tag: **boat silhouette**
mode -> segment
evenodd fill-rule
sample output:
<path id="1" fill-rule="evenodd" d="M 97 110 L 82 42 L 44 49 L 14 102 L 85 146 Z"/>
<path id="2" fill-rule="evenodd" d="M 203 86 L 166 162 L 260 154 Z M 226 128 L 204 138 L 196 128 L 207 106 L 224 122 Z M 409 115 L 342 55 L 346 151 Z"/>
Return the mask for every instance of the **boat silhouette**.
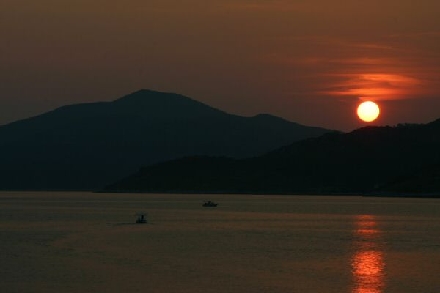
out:
<path id="1" fill-rule="evenodd" d="M 207 201 L 205 202 L 204 202 L 202 206 L 205 207 L 217 207 L 218 204 L 211 201 Z"/>

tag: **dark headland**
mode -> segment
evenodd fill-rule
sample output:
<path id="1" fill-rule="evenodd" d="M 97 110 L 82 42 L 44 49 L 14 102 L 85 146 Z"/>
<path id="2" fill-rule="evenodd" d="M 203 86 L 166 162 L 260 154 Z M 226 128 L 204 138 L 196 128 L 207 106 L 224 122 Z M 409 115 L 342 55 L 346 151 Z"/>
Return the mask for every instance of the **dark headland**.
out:
<path id="1" fill-rule="evenodd" d="M 365 127 L 349 133 L 328 133 L 319 137 L 306 139 L 253 158 L 241 159 L 234 159 L 218 157 L 189 157 L 144 167 L 134 174 L 105 188 L 106 192 L 159 192 L 182 193 L 245 193 L 268 194 L 360 194 L 374 196 L 400 196 L 437 197 L 440 193 L 440 119 L 427 124 L 403 124 L 392 127 Z"/>

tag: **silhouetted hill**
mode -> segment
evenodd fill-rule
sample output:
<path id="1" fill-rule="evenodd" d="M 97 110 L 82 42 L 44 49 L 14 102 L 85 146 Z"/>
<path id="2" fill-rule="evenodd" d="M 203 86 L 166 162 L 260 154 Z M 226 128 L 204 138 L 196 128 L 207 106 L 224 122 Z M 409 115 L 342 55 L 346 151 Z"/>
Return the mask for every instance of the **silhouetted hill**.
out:
<path id="1" fill-rule="evenodd" d="M 229 160 L 218 158 L 188 158 L 143 168 L 136 175 L 124 179 L 108 187 L 107 191 L 185 192 L 199 192 L 264 193 L 358 193 L 382 191 L 385 185 L 388 191 L 409 191 L 406 184 L 386 185 L 432 165 L 440 164 L 440 120 L 424 125 L 401 125 L 394 127 L 365 127 L 346 134 L 340 133 L 331 133 L 315 138 L 300 141 L 258 157 L 244 160 Z M 423 180 L 409 182 L 413 188 L 412 192 L 419 190 L 416 184 L 426 184 Z M 428 189 L 421 188 L 420 191 L 440 191 L 437 182 Z M 421 177 L 427 176 L 421 173 Z"/>
<path id="2" fill-rule="evenodd" d="M 239 158 L 255 156 L 301 139 L 318 136 L 329 131 L 321 128 L 307 127 L 268 115 L 260 115 L 248 118 L 229 114 L 178 94 L 164 93 L 146 90 L 141 90 L 111 102 L 103 102 L 65 106 L 39 116 L 23 120 L 0 127 L 0 189 L 97 189 L 138 170 L 141 166 L 181 157 L 197 155 L 224 156 Z"/>
<path id="3" fill-rule="evenodd" d="M 436 164 L 434 165 L 429 165 L 423 168 L 396 178 L 390 182 L 385 185 L 380 187 L 379 191 L 391 193 L 418 194 L 416 193 L 432 194 L 436 193 L 440 198 L 440 164 Z"/>

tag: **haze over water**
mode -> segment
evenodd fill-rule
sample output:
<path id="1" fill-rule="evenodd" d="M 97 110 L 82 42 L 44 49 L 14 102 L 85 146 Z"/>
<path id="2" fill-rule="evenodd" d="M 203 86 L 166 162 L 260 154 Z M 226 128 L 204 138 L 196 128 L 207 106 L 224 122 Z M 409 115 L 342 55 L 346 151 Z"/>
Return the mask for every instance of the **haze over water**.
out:
<path id="1" fill-rule="evenodd" d="M 440 289 L 440 201 L 435 199 L 422 199 L 343 197 L 223 195 L 185 195 L 121 194 L 0 192 L 0 248 L 2 252 L 0 264 L 0 286 L 2 292 L 247 292 L 397 293 L 414 292 L 435 293 Z M 139 211 L 147 212 L 148 225 L 133 224 Z M 204 200 L 212 200 L 219 203 L 218 208 L 201 208 Z"/>

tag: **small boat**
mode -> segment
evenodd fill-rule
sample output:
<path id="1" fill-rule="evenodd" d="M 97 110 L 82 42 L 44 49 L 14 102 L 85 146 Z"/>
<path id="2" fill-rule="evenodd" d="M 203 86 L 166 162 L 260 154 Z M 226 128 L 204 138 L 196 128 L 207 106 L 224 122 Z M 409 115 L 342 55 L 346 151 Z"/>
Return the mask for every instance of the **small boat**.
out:
<path id="1" fill-rule="evenodd" d="M 143 213 L 139 213 L 138 216 L 137 220 L 136 218 L 136 223 L 147 223 L 146 215 Z"/>
<path id="2" fill-rule="evenodd" d="M 211 201 L 207 201 L 201 206 L 206 207 L 217 207 L 218 204 Z"/>

